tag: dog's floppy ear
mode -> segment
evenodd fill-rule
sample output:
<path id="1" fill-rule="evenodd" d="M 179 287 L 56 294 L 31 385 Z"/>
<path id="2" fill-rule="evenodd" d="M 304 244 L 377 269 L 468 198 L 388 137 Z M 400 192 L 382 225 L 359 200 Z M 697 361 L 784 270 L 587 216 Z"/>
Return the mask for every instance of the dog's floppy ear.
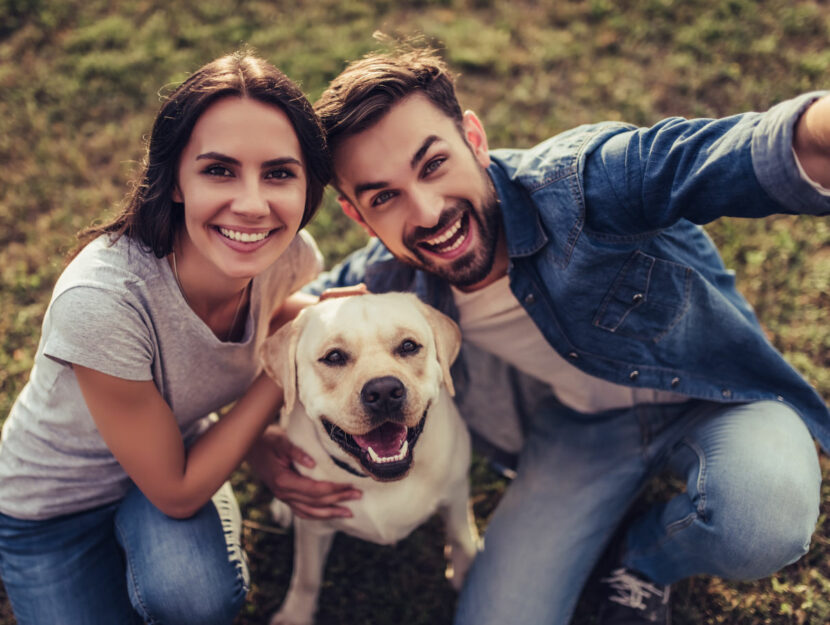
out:
<path id="1" fill-rule="evenodd" d="M 284 395 L 283 415 L 289 415 L 296 401 L 297 389 L 296 362 L 296 352 L 298 339 L 305 324 L 303 312 L 291 322 L 284 325 L 264 342 L 260 351 L 260 359 L 267 374 L 283 389 Z"/>
<path id="2" fill-rule="evenodd" d="M 431 326 L 434 336 L 439 363 L 441 367 L 444 383 L 452 397 L 455 393 L 450 371 L 450 367 L 458 355 L 461 343 L 461 333 L 459 327 L 451 318 L 432 307 L 420 301 L 417 297 L 413 295 L 419 308 Z"/>

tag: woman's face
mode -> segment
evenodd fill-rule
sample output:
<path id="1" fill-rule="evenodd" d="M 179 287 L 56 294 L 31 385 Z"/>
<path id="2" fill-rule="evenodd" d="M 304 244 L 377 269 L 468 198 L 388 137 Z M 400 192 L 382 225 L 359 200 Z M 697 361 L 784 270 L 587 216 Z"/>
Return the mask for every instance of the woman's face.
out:
<path id="1" fill-rule="evenodd" d="M 184 227 L 177 241 L 176 251 L 181 261 L 200 264 L 203 273 L 210 270 L 231 279 L 250 278 L 260 273 L 279 258 L 297 233 L 304 212 L 307 186 L 305 167 L 299 142 L 293 127 L 281 109 L 249 98 L 227 97 L 212 104 L 199 118 L 181 155 L 173 200 L 184 204 Z"/>

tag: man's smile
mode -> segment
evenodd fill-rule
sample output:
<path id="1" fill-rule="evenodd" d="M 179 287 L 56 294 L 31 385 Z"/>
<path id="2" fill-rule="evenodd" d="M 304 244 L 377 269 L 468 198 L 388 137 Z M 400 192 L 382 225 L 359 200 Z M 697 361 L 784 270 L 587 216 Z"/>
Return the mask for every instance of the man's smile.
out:
<path id="1" fill-rule="evenodd" d="M 443 256 L 452 254 L 452 252 L 457 252 L 467 240 L 470 233 L 470 217 L 468 212 L 465 211 L 450 224 L 433 237 L 419 241 L 416 246 L 430 253 Z"/>

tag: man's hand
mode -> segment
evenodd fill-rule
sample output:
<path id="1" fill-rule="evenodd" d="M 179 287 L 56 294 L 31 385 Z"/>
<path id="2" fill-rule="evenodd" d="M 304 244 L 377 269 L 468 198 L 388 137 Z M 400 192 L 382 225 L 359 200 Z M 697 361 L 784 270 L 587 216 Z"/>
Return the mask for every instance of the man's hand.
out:
<path id="1" fill-rule="evenodd" d="M 356 285 L 344 287 L 338 287 L 326 289 L 320 296 L 320 301 L 327 299 L 357 295 L 362 295 L 370 293 L 364 283 L 360 283 Z"/>
<path id="2" fill-rule="evenodd" d="M 830 96 L 826 96 L 814 102 L 803 114 L 796 125 L 793 146 L 800 162 L 807 175 L 813 180 L 826 188 L 830 188 Z"/>
<path id="3" fill-rule="evenodd" d="M 253 471 L 273 493 L 275 497 L 286 503 L 298 517 L 305 519 L 323 519 L 337 517 L 351 517 L 352 513 L 348 508 L 335 504 L 360 498 L 361 492 L 355 489 L 349 484 L 340 484 L 314 480 L 300 475 L 293 467 L 294 463 L 309 467 L 314 467 L 314 461 L 302 449 L 291 443 L 282 427 L 272 423 L 252 447 L 246 458 L 248 463 Z"/>

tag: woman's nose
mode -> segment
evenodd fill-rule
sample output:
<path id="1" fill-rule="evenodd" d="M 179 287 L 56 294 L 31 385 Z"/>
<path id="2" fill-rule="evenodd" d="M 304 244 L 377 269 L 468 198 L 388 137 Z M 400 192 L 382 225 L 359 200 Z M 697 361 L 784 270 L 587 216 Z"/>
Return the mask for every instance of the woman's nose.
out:
<path id="1" fill-rule="evenodd" d="M 238 195 L 231 204 L 231 210 L 235 213 L 251 217 L 261 217 L 267 215 L 270 211 L 269 203 L 260 185 L 258 180 L 247 182 L 243 184 Z"/>

